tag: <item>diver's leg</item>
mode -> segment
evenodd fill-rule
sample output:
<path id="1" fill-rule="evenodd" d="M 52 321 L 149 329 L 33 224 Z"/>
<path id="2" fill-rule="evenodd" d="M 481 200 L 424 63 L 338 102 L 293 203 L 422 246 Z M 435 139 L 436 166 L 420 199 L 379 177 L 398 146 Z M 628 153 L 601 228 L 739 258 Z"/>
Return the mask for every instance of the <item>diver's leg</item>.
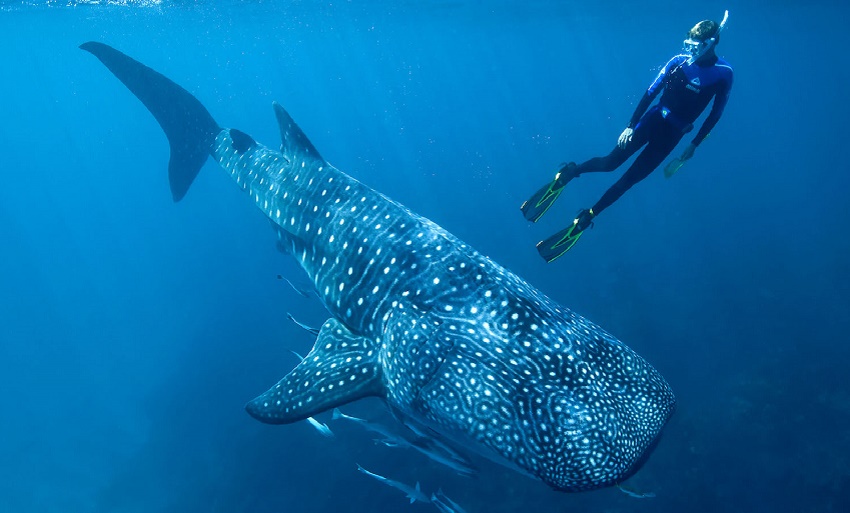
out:
<path id="1" fill-rule="evenodd" d="M 610 172 L 615 170 L 627 160 L 639 147 L 630 152 L 616 145 L 613 150 L 608 155 L 601 157 L 594 157 L 578 165 L 574 172 L 574 177 L 583 173 L 594 172 Z M 634 145 L 630 144 L 627 148 Z"/>
<path id="2" fill-rule="evenodd" d="M 653 119 L 647 119 L 638 124 L 633 133 L 632 138 L 623 149 L 617 144 L 608 155 L 601 157 L 596 157 L 582 163 L 576 168 L 574 176 L 589 172 L 609 172 L 613 171 L 619 167 L 636 152 L 648 142 L 651 132 L 653 123 Z"/>
<path id="3" fill-rule="evenodd" d="M 612 171 L 618 167 L 641 147 L 647 141 L 645 136 L 633 137 L 632 141 L 624 149 L 617 146 L 606 157 L 598 157 L 577 166 L 573 161 L 563 165 L 558 171 L 552 181 L 544 185 L 519 207 L 523 215 L 528 221 L 537 222 L 548 210 L 558 198 L 565 187 L 570 181 L 584 172 L 603 171 Z"/>
<path id="4" fill-rule="evenodd" d="M 628 189 L 651 173 L 675 147 L 683 135 L 665 130 L 665 126 L 657 123 L 650 118 L 648 123 L 642 122 L 637 126 L 643 130 L 636 129 L 632 139 L 624 149 L 616 148 L 607 156 L 593 159 L 581 165 L 586 168 L 581 171 L 611 171 L 620 165 L 641 147 L 647 145 L 626 173 L 605 194 L 593 208 L 581 210 L 569 226 L 537 244 L 538 253 L 549 263 L 560 257 L 573 247 L 587 228 L 592 226 L 595 216 L 616 200 Z"/>
<path id="5" fill-rule="evenodd" d="M 633 163 L 620 179 L 604 193 L 600 199 L 590 210 L 593 216 L 598 215 L 617 200 L 634 185 L 647 177 L 672 151 L 683 135 L 676 133 L 665 133 L 653 138 L 646 147 L 638 156 Z"/>

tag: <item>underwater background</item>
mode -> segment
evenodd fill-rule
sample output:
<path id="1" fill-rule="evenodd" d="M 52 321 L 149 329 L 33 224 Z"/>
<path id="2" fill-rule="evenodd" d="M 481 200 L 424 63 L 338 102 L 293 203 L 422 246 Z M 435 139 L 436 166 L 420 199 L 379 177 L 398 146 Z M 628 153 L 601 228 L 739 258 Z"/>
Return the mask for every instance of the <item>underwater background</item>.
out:
<path id="1" fill-rule="evenodd" d="M 633 1 L 167 1 L 0 2 L 2 72 L 0 86 L 0 512 L 326 512 L 435 511 L 357 472 L 355 464 L 430 492 L 439 488 L 471 513 L 529 511 L 572 512 L 850 511 L 850 265 L 850 180 L 846 159 L 850 37 L 839 21 L 850 15 L 846 2 Z M 184 201 L 173 204 L 167 182 L 168 143 L 153 117 L 96 59 L 76 47 L 89 39 L 108 43 L 177 81 L 202 101 L 221 125 L 240 128 L 271 148 L 279 141 L 271 101 L 284 105 L 327 161 L 434 221 L 571 309 L 601 325 L 657 367 L 677 393 L 678 407 L 651 458 L 625 485 L 657 496 L 640 500 L 613 488 L 568 495 L 478 458 L 479 478 L 463 478 L 415 453 L 376 445 L 365 431 L 319 416 L 337 435 L 329 441 L 304 422 L 286 426 L 261 425 L 243 411 L 244 404 L 280 379 L 312 345 L 312 336 L 287 319 L 286 312 L 315 327 L 328 316 L 317 300 L 300 295 L 277 275 L 300 287 L 308 283 L 291 258 L 277 252 L 268 222 L 219 168 L 208 162 Z M 579 209 L 590 207 L 624 170 L 583 176 L 570 184 L 547 216 L 533 226 L 521 217 L 518 206 L 568 160 L 580 161 L 609 152 L 657 70 L 680 49 L 686 31 L 702 18 L 719 20 L 725 8 L 731 15 L 717 52 L 735 68 L 735 84 L 724 116 L 690 162 L 669 181 L 658 170 L 605 212 L 575 248 L 554 264 L 544 264 L 533 245 L 568 224 Z M 342 408 L 349 414 L 390 422 L 380 402 L 371 398 Z"/>

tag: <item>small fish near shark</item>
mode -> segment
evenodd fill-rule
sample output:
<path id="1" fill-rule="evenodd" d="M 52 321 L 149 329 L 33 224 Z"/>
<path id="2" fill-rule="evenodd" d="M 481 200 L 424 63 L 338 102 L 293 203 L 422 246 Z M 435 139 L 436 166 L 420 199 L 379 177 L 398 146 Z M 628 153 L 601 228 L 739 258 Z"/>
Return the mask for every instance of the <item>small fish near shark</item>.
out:
<path id="1" fill-rule="evenodd" d="M 209 157 L 219 164 L 272 223 L 280 245 L 300 263 L 331 315 L 321 328 L 313 349 L 280 382 L 245 406 L 249 414 L 264 423 L 289 424 L 367 396 L 382 397 L 397 416 L 563 491 L 580 491 L 615 485 L 636 471 L 675 409 L 674 393 L 659 372 L 635 352 L 600 327 L 555 302 L 516 275 L 487 258 L 439 226 L 350 177 L 327 162 L 280 104 L 273 104 L 283 142 L 279 149 L 267 148 L 239 130 L 220 127 L 203 105 L 190 93 L 161 74 L 105 44 L 91 41 L 80 46 L 98 58 L 145 106 L 159 122 L 170 144 L 169 181 L 174 201 L 182 199 Z"/>
<path id="2" fill-rule="evenodd" d="M 357 424 L 365 429 L 381 436 L 376 442 L 390 447 L 405 448 L 410 448 L 420 453 L 435 462 L 447 467 L 460 476 L 473 477 L 477 475 L 478 471 L 468 459 L 441 442 L 438 437 L 426 436 L 413 432 L 413 436 L 407 436 L 389 429 L 381 424 L 344 414 L 336 407 L 331 415 L 333 420 L 343 419 Z"/>
<path id="3" fill-rule="evenodd" d="M 420 484 L 418 481 L 412 486 L 386 477 L 367 470 L 357 463 L 357 470 L 379 481 L 392 488 L 402 491 L 409 500 L 411 504 L 418 501 L 424 503 L 431 503 L 442 513 L 467 513 L 462 507 L 451 499 L 440 489 L 429 496 L 421 490 Z"/>
<path id="4" fill-rule="evenodd" d="M 357 470 L 391 487 L 402 491 L 410 501 L 410 505 L 417 501 L 425 503 L 430 503 L 432 498 L 423 492 L 418 481 L 412 486 L 399 482 L 369 471 L 358 464 L 357 466 Z"/>

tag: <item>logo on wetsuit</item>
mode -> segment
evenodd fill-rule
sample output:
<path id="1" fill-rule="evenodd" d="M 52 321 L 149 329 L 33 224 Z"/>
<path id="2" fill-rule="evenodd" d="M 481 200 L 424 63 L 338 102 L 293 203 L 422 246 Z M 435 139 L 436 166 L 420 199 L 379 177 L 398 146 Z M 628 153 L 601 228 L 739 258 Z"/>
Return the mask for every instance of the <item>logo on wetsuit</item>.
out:
<path id="1" fill-rule="evenodd" d="M 699 94 L 701 90 L 699 87 L 701 85 L 700 82 L 699 77 L 696 77 L 690 81 L 686 86 L 686 89 L 690 90 L 698 94 Z"/>

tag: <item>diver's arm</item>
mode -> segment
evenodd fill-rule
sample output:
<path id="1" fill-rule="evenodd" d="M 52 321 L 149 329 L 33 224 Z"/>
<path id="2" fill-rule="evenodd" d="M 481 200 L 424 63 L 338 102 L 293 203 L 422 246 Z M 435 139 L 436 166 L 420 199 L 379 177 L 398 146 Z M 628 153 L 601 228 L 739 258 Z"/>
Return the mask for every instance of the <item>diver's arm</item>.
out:
<path id="1" fill-rule="evenodd" d="M 670 59 L 665 65 L 652 83 L 645 92 L 638 104 L 627 126 L 627 129 L 634 129 L 653 101 L 663 89 L 676 69 L 678 69 L 687 57 L 683 55 L 677 55 Z"/>
<path id="2" fill-rule="evenodd" d="M 656 85 L 663 82 L 665 74 L 664 70 L 644 94 L 638 104 L 627 126 L 621 134 L 618 140 L 618 146 L 623 150 L 631 140 L 633 135 L 634 129 L 657 95 L 661 88 Z"/>
<path id="3" fill-rule="evenodd" d="M 683 162 L 692 158 L 698 146 L 709 134 L 711 130 L 719 120 L 728 101 L 729 94 L 731 87 L 731 79 L 722 90 L 716 94 L 713 102 L 712 109 L 699 131 L 696 137 L 688 144 L 679 160 Z"/>
<path id="4" fill-rule="evenodd" d="M 690 144 L 695 147 L 699 146 L 718 122 L 721 116 L 728 99 L 728 95 L 723 96 L 716 96 L 710 113 L 702 125 L 699 131 Z"/>
<path id="5" fill-rule="evenodd" d="M 655 97 L 653 96 L 648 89 L 640 101 L 634 113 L 627 126 L 618 138 L 618 148 L 625 149 L 629 142 L 631 142 L 635 127 Z"/>
<path id="6" fill-rule="evenodd" d="M 691 145 L 695 147 L 699 146 L 718 122 L 727 104 L 731 89 L 732 80 L 730 75 L 729 80 L 724 83 L 724 87 L 715 95 L 711 111 L 697 134 L 692 141 Z"/>
<path id="7" fill-rule="evenodd" d="M 634 129 L 654 99 L 654 95 L 651 94 L 651 89 L 646 91 L 639 103 L 634 113 L 627 126 L 618 138 L 618 147 L 624 150 L 631 140 L 634 132 Z"/>
<path id="8" fill-rule="evenodd" d="M 657 95 L 657 91 L 655 94 L 651 94 L 651 90 L 647 90 L 638 104 L 628 124 L 627 128 L 634 129 L 637 124 Z"/>

